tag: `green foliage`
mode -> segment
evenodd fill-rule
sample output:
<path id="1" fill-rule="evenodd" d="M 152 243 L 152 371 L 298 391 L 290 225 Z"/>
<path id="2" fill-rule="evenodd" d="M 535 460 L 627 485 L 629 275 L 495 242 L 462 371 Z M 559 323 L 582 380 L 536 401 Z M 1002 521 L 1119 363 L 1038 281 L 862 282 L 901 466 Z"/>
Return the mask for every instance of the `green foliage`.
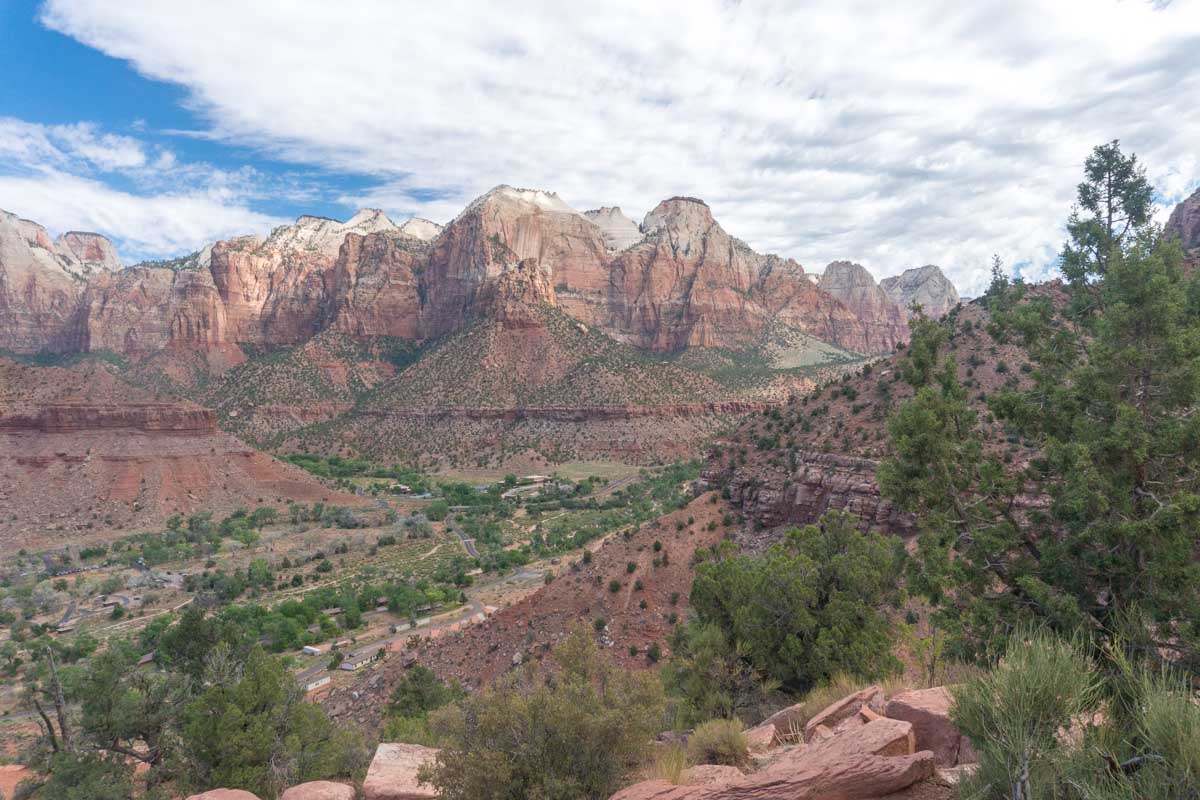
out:
<path id="1" fill-rule="evenodd" d="M 980 756 L 981 766 L 978 781 L 985 797 L 1050 797 L 1043 787 L 1053 782 L 1057 754 L 1062 745 L 1058 732 L 1071 726 L 1086 712 L 1094 711 L 1099 699 L 1097 681 L 1086 659 L 1069 643 L 1044 633 L 1014 637 L 997 667 L 956 690 L 952 716 L 959 729 L 972 740 Z"/>
<path id="2" fill-rule="evenodd" d="M 558 669 L 540 676 L 534 664 L 499 679 L 493 686 L 433 714 L 430 722 L 445 744 L 432 767 L 421 770 L 447 800 L 522 800 L 529 798 L 608 798 L 638 763 L 661 725 L 663 709 L 661 686 L 652 674 L 627 672 L 616 667 L 583 630 L 575 630 L 551 652 Z"/>
<path id="3" fill-rule="evenodd" d="M 716 625 L 758 671 L 790 689 L 801 691 L 841 671 L 870 678 L 895 671 L 900 665 L 892 653 L 892 630 L 881 608 L 897 600 L 897 585 L 903 552 L 901 542 L 858 531 L 849 515 L 830 511 L 818 524 L 790 531 L 783 543 L 775 544 L 761 556 L 733 555 L 731 546 L 722 546 L 710 561 L 698 565 L 690 599 L 701 621 Z"/>
<path id="4" fill-rule="evenodd" d="M 259 648 L 252 650 L 235 680 L 218 649 L 208 663 L 206 688 L 184 708 L 181 731 L 190 780 L 195 786 L 241 788 L 271 799 L 285 786 L 334 775 L 351 773 L 360 766 L 364 755 L 361 740 L 334 727 L 320 707 L 304 702 L 302 689 L 278 661 Z"/>
<path id="5" fill-rule="evenodd" d="M 1200 564 L 1193 558 L 1200 515 L 1200 389 L 1200 280 L 1183 272 L 1177 243 L 1165 240 L 1150 222 L 1150 189 L 1135 158 L 1123 156 L 1116 142 L 1097 148 L 1087 162 L 1062 259 L 1068 302 L 1061 310 L 997 275 L 987 297 L 996 333 L 1027 348 L 1032 366 L 1029 389 L 1010 386 L 989 402 L 993 415 L 1041 453 L 1021 475 L 1012 475 L 984 451 L 982 436 L 947 360 L 936 386 L 914 381 L 918 394 L 890 420 L 894 454 L 878 471 L 884 493 L 919 516 L 921 536 L 912 585 L 936 604 L 939 627 L 955 633 L 957 653 L 982 659 L 1001 651 L 1011 628 L 1023 622 L 1045 623 L 1064 633 L 1082 627 L 1101 639 L 1111 638 L 1118 619 L 1136 607 L 1145 611 L 1158 641 L 1195 665 L 1200 665 Z M 1049 512 L 1017 510 L 1021 494 L 1049 497 Z"/>
<path id="6" fill-rule="evenodd" d="M 761 718 L 767 705 L 769 691 L 772 687 L 750 666 L 744 654 L 731 645 L 723 630 L 715 624 L 692 621 L 675 629 L 671 638 L 672 658 L 663 669 L 663 680 L 668 693 L 679 700 L 676 723 L 687 728 L 704 720 L 737 718 L 747 722 Z"/>
<path id="7" fill-rule="evenodd" d="M 955 691 L 952 719 L 971 740 L 980 757 L 980 771 L 963 785 L 963 796 L 983 800 L 1006 800 L 1017 797 L 1056 800 L 1153 800 L 1194 797 L 1200 789 L 1200 711 L 1185 680 L 1127 659 L 1121 646 L 1104 652 L 1099 662 L 1089 660 L 1079 642 L 1066 642 L 1044 632 L 1014 634 L 1003 658 L 990 671 L 968 681 Z"/>
<path id="8" fill-rule="evenodd" d="M 429 730 L 427 720 L 430 712 L 463 698 L 466 694 L 457 680 L 447 683 L 442 681 L 429 669 L 420 664 L 409 669 L 393 691 L 388 709 L 388 718 L 385 724 L 384 740 L 429 745 L 437 744 L 436 736 Z"/>
<path id="9" fill-rule="evenodd" d="M 409 717 L 425 717 L 429 712 L 462 698 L 464 694 L 462 687 L 455 681 L 448 684 L 442 681 L 427 667 L 417 665 L 409 669 L 393 691 L 389 706 L 389 711 L 400 716 Z"/>
<path id="10" fill-rule="evenodd" d="M 741 721 L 730 719 L 715 719 L 698 726 L 688 738 L 687 749 L 689 759 L 692 763 L 725 765 L 739 767 L 745 765 L 749 759 L 748 745 Z"/>
<path id="11" fill-rule="evenodd" d="M 56 754 L 51 760 L 49 780 L 41 787 L 36 796 L 61 800 L 126 800 L 134 796 L 132 779 L 134 767 L 115 755 L 107 755 L 91 752 L 80 754 L 64 752 Z"/>
<path id="12" fill-rule="evenodd" d="M 439 522 L 445 520 L 448 513 L 448 503 L 444 500 L 435 500 L 430 503 L 425 512 L 425 516 L 432 521 Z"/>

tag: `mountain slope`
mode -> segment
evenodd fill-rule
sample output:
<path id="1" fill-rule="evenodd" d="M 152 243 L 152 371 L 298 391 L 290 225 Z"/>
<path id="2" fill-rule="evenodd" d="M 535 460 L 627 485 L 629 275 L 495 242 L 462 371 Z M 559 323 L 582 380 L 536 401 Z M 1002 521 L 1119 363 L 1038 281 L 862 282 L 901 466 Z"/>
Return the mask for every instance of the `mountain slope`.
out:
<path id="1" fill-rule="evenodd" d="M 35 366 L 0 357 L 0 507 L 0 539 L 8 548 L 32 547 L 111 534 L 112 530 L 140 531 L 159 526 L 171 514 L 201 511 L 228 512 L 238 507 L 324 501 L 355 503 L 358 499 L 330 491 L 302 471 L 251 448 L 217 428 L 215 416 L 209 409 L 125 384 L 106 361 L 87 360 L 71 367 Z"/>

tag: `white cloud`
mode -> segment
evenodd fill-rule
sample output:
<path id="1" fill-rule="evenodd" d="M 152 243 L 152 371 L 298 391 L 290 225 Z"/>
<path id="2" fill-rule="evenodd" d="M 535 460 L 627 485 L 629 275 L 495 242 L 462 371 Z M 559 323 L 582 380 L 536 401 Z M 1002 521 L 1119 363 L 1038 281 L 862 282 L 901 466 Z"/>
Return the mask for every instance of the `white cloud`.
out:
<path id="1" fill-rule="evenodd" d="M 0 176 L 0 208 L 11 210 L 44 225 L 55 234 L 70 230 L 98 231 L 112 237 L 124 261 L 130 263 L 146 258 L 191 252 L 215 240 L 245 233 L 264 231 L 289 221 L 254 212 L 242 206 L 225 204 L 202 193 L 141 196 L 116 190 L 100 182 L 64 173 L 48 172 L 34 176 Z"/>
<path id="2" fill-rule="evenodd" d="M 206 164 L 180 162 L 173 152 L 131 137 L 107 133 L 90 123 L 48 126 L 0 116 L 0 208 L 34 219 L 55 233 L 71 230 L 98 231 L 112 238 L 125 262 L 190 252 L 214 240 L 244 233 L 262 232 L 287 220 L 252 211 L 247 204 L 253 199 L 299 191 L 287 178 L 267 177 L 248 167 L 233 171 L 216 169 Z M 126 180 L 140 192 L 125 191 L 110 185 L 113 178 Z"/>
<path id="3" fill-rule="evenodd" d="M 46 24 L 110 55 L 129 60 L 145 75 L 183 85 L 213 136 L 301 163 L 379 176 L 382 185 L 365 199 L 385 200 L 392 210 L 443 218 L 482 191 L 500 182 L 554 189 L 579 208 L 613 203 L 639 214 L 673 193 L 704 197 L 726 228 L 758 248 L 793 255 L 813 269 L 841 256 L 861 260 L 879 276 L 922 263 L 941 263 L 968 293 L 982 288 L 991 254 L 1043 268 L 1057 250 L 1083 159 L 1093 145 L 1116 137 L 1142 155 L 1164 197 L 1176 197 L 1197 183 L 1195 150 L 1200 113 L 1200 0 L 1160 3 L 1102 0 L 877 3 L 869 2 L 645 2 L 481 4 L 456 0 L 414 5 L 375 0 L 265 2 L 222 0 L 165 7 L 154 0 L 47 0 Z"/>

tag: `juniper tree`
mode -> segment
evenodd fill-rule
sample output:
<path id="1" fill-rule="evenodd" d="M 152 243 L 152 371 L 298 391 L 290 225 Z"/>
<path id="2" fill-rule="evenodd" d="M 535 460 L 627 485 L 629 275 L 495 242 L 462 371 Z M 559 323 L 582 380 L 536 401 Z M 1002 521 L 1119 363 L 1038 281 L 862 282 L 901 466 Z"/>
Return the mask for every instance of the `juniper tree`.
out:
<path id="1" fill-rule="evenodd" d="M 1081 626 L 1106 638 L 1117 620 L 1139 609 L 1148 616 L 1147 639 L 1195 661 L 1200 633 L 1200 570 L 1195 559 L 1200 516 L 1200 282 L 1182 271 L 1182 253 L 1151 221 L 1151 192 L 1140 164 L 1113 143 L 1096 148 L 1087 161 L 1061 258 L 1066 302 L 1055 304 L 1047 291 L 1034 298 L 1019 296 L 1024 288 L 996 280 L 988 300 L 993 316 L 992 334 L 1024 345 L 1033 365 L 1030 387 L 1006 389 L 989 402 L 992 413 L 1015 433 L 1035 442 L 1040 454 L 1021 475 L 1007 475 L 986 449 L 949 364 L 942 366 L 937 386 L 924 386 L 890 421 L 894 453 L 879 470 L 884 492 L 917 513 L 922 531 L 917 581 L 970 652 L 989 652 L 1020 618 L 1031 618 L 1064 629 Z M 1046 510 L 1018 512 L 1015 500 L 1019 496 L 1046 498 Z"/>

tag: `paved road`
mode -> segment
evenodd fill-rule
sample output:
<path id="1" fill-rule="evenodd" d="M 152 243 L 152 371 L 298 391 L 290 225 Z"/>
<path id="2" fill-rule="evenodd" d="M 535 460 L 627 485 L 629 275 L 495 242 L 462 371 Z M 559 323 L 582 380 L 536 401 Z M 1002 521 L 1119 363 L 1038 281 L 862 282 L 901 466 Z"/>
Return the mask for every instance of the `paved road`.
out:
<path id="1" fill-rule="evenodd" d="M 447 525 L 459 538 L 469 555 L 474 558 L 478 558 L 479 554 L 475 546 L 473 538 L 469 538 L 459 525 L 457 521 L 457 517 L 448 516 L 446 520 Z"/>

